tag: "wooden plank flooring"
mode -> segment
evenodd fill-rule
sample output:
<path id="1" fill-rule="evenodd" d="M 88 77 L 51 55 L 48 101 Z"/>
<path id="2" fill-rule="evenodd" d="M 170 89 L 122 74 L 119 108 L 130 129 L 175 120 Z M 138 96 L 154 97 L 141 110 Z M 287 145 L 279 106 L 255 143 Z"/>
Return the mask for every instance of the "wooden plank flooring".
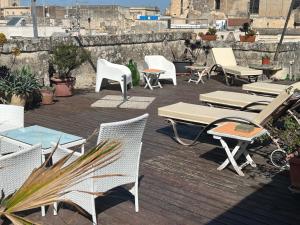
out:
<path id="1" fill-rule="evenodd" d="M 214 225 L 253 225 L 257 224 L 288 225 L 300 225 L 300 197 L 292 194 L 288 191 L 289 179 L 287 173 L 278 171 L 267 163 L 271 147 L 259 149 L 253 155 L 254 160 L 258 163 L 258 168 L 246 168 L 244 177 L 239 177 L 229 168 L 222 171 L 215 170 L 225 158 L 225 154 L 216 142 L 209 137 L 203 138 L 203 142 L 191 147 L 185 147 L 178 144 L 171 138 L 172 132 L 163 119 L 157 116 L 157 108 L 162 106 L 180 101 L 199 104 L 199 94 L 216 90 L 241 91 L 241 87 L 227 87 L 221 82 L 214 80 L 209 80 L 204 85 L 188 84 L 186 78 L 180 77 L 177 87 L 164 83 L 163 89 L 145 90 L 141 87 L 130 90 L 128 95 L 156 97 L 155 101 L 145 110 L 91 108 L 89 104 L 108 94 L 120 94 L 118 86 L 111 86 L 110 90 L 104 89 L 99 93 L 95 93 L 91 90 L 79 90 L 74 97 L 66 98 L 59 98 L 56 104 L 49 106 L 43 106 L 25 113 L 26 126 L 36 124 L 85 137 L 89 136 L 101 123 L 122 120 L 135 117 L 146 112 L 150 114 L 143 140 L 142 158 L 140 170 L 140 187 L 139 191 L 140 207 L 140 213 L 135 213 L 132 197 L 123 188 L 118 188 L 109 195 L 96 199 L 99 224 L 120 225 L 128 224 L 139 225 L 195 225 L 199 224 Z M 46 224 L 67 224 L 82 225 L 91 224 L 90 217 L 75 212 L 64 205 L 59 212 L 59 216 L 53 216 L 50 208 L 45 218 L 41 218 L 38 210 L 28 216 Z M 182 130 L 189 138 L 196 134 L 195 129 L 183 126 Z"/>

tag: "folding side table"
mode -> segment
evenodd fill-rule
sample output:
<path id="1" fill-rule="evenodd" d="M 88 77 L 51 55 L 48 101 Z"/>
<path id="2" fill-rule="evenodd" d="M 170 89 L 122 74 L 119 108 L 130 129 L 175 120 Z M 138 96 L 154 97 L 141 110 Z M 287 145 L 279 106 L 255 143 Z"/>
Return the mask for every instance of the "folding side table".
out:
<path id="1" fill-rule="evenodd" d="M 213 139 L 219 140 L 228 157 L 218 168 L 218 170 L 222 170 L 231 164 L 239 176 L 244 176 L 242 169 L 246 166 L 250 164 L 253 168 L 257 166 L 249 154 L 247 150 L 248 145 L 252 143 L 257 138 L 268 132 L 265 129 L 256 127 L 250 132 L 235 130 L 236 126 L 240 123 L 234 122 L 228 122 L 222 124 L 217 127 L 210 130 L 206 133 L 213 135 Z M 238 141 L 236 145 L 233 149 L 230 149 L 225 139 L 224 138 L 234 139 Z M 239 165 L 237 164 L 236 160 L 240 158 L 243 154 L 247 160 L 243 164 Z"/>
<path id="2" fill-rule="evenodd" d="M 147 69 L 142 71 L 144 79 L 146 83 L 145 88 L 149 87 L 152 91 L 155 87 L 163 88 L 162 87 L 159 81 L 160 74 L 164 73 L 165 71 L 157 69 Z"/>

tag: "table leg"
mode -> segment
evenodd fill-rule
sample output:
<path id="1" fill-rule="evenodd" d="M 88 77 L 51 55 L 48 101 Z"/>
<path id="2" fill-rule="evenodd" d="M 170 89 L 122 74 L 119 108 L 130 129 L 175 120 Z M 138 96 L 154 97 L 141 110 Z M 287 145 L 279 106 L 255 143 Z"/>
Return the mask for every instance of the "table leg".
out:
<path id="1" fill-rule="evenodd" d="M 216 136 L 214 136 L 214 138 L 219 140 L 227 155 L 228 159 L 225 160 L 218 168 L 218 170 L 222 170 L 230 164 L 228 163 L 231 163 L 235 170 L 240 176 L 244 176 L 244 174 L 241 170 L 245 165 L 250 164 L 254 167 L 256 166 L 254 162 L 246 150 L 247 147 L 249 143 L 244 141 L 239 141 L 232 151 L 230 149 L 228 145 L 225 141 L 225 140 L 220 137 Z M 237 162 L 235 161 L 243 154 L 244 154 L 247 160 L 242 166 L 238 166 Z"/>
<path id="2" fill-rule="evenodd" d="M 151 85 L 151 80 L 150 79 L 152 78 L 147 77 L 149 76 L 144 75 L 144 78 L 146 82 L 146 84 L 144 88 L 146 89 L 148 86 L 152 91 L 153 89 Z"/>

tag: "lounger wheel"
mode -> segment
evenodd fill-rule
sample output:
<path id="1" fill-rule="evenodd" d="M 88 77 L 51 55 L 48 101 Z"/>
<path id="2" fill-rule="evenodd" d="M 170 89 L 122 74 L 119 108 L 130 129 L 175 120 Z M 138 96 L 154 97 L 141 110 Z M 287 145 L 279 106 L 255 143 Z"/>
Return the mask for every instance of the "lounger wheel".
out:
<path id="1" fill-rule="evenodd" d="M 284 150 L 280 149 L 276 149 L 278 150 L 275 150 L 271 153 L 270 158 L 271 162 L 275 167 L 285 169 L 283 168 L 288 168 L 289 166 L 287 159 L 286 161 L 287 154 Z"/>

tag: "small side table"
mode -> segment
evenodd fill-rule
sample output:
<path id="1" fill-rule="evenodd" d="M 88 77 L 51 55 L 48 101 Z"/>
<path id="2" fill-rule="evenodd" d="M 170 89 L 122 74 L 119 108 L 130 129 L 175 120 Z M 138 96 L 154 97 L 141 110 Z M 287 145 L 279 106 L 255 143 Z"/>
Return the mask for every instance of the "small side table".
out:
<path id="1" fill-rule="evenodd" d="M 142 71 L 144 79 L 146 83 L 145 88 L 149 87 L 152 91 L 155 87 L 163 88 L 162 87 L 159 81 L 160 74 L 164 73 L 165 71 L 157 69 L 147 69 Z"/>
<path id="2" fill-rule="evenodd" d="M 205 66 L 197 65 L 194 65 L 190 66 L 185 66 L 186 69 L 190 69 L 191 71 L 191 75 L 189 81 L 188 79 L 189 84 L 191 82 L 193 82 L 197 84 L 201 83 L 204 84 L 203 77 L 205 76 L 209 76 L 209 67 Z"/>
<path id="3" fill-rule="evenodd" d="M 250 164 L 253 168 L 257 166 L 249 154 L 247 150 L 248 145 L 252 143 L 256 138 L 261 136 L 267 133 L 266 129 L 255 127 L 253 131 L 249 132 L 235 130 L 235 127 L 240 123 L 234 122 L 228 122 L 222 124 L 217 127 L 210 130 L 206 133 L 213 135 L 213 139 L 219 140 L 228 157 L 218 168 L 218 170 L 222 170 L 231 164 L 239 176 L 244 176 L 242 169 L 246 166 Z M 235 147 L 231 150 L 226 142 L 223 138 L 228 138 L 237 140 L 238 142 Z M 236 160 L 240 158 L 243 154 L 247 160 L 243 164 L 239 165 L 237 164 Z"/>
<path id="4" fill-rule="evenodd" d="M 282 67 L 280 66 L 275 65 L 271 64 L 249 64 L 249 68 L 261 70 L 263 71 L 262 80 L 264 80 L 264 76 L 268 77 L 266 78 L 269 79 L 270 77 L 270 75 L 272 71 L 277 71 L 282 69 Z"/>

